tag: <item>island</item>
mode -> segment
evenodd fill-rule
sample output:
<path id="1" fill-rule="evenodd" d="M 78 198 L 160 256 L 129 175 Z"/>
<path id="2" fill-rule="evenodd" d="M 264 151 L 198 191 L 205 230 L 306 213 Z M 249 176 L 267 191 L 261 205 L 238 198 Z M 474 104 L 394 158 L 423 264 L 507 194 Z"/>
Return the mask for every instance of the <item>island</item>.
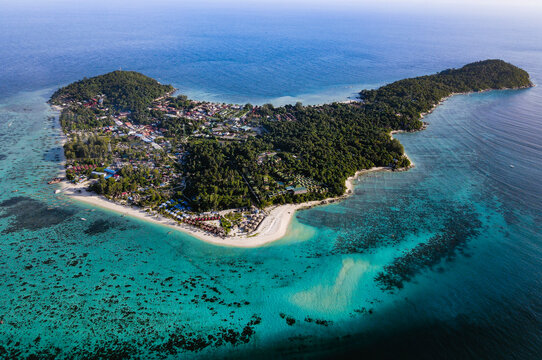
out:
<path id="1" fill-rule="evenodd" d="M 257 106 L 206 102 L 188 99 L 186 95 L 176 95 L 173 87 L 132 71 L 119 71 L 81 80 L 57 90 L 48 102 L 60 112 L 59 119 L 64 136 L 65 172 L 61 180 L 62 192 L 79 200 L 182 230 L 208 242 L 234 246 L 258 246 L 283 237 L 296 209 L 331 203 L 352 193 L 352 179 L 367 171 L 400 171 L 413 166 L 402 145 L 392 134 L 399 131 L 418 131 L 425 127 L 423 117 L 450 95 L 501 89 L 519 89 L 533 86 L 528 72 L 501 60 L 487 60 L 469 64 L 459 69 L 449 69 L 436 74 L 397 81 L 374 90 L 362 90 L 356 100 L 307 107 L 300 103 L 278 107 L 268 104 Z"/>

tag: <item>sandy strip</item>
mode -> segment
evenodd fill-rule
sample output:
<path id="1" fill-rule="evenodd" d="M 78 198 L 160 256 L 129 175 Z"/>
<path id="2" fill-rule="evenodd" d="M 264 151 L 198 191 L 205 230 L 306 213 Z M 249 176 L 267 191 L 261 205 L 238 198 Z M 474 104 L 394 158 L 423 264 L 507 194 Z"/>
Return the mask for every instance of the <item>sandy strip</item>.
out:
<path id="1" fill-rule="evenodd" d="M 92 192 L 86 190 L 87 183 L 75 185 L 62 180 L 61 184 L 61 192 L 72 199 L 116 212 L 121 214 L 157 224 L 169 227 L 176 230 L 181 231 L 208 243 L 241 247 L 256 247 L 277 239 L 260 241 L 257 236 L 252 238 L 230 237 L 223 238 L 210 234 L 191 226 L 179 223 L 169 218 L 153 212 L 149 213 L 142 209 L 134 206 L 130 207 L 118 204 Z M 281 238 L 287 232 L 285 228 Z"/>
<path id="2" fill-rule="evenodd" d="M 316 206 L 329 204 L 343 199 L 353 194 L 355 179 L 365 173 L 390 170 L 384 167 L 377 167 L 370 169 L 358 171 L 355 175 L 346 180 L 346 194 L 340 197 L 295 204 L 289 204 L 273 206 L 266 209 L 267 215 L 255 231 L 250 235 L 232 236 L 222 238 L 185 224 L 181 224 L 171 219 L 154 212 L 149 213 L 138 207 L 130 207 L 118 204 L 92 192 L 86 191 L 87 183 L 75 185 L 64 181 L 60 183 L 62 193 L 75 200 L 113 211 L 121 214 L 168 227 L 188 234 L 206 242 L 219 245 L 248 248 L 262 246 L 280 239 L 287 235 L 290 224 L 297 210 L 310 208 Z"/>

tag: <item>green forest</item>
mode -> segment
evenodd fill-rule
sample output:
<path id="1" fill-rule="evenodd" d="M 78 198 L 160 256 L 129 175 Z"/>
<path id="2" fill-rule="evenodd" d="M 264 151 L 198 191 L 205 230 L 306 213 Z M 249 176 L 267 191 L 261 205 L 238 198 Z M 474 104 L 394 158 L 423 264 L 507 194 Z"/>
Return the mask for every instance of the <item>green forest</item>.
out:
<path id="1" fill-rule="evenodd" d="M 236 206 L 244 202 L 251 190 L 242 180 L 240 169 L 247 169 L 254 178 L 260 178 L 273 171 L 265 167 L 255 165 L 254 158 L 257 153 L 271 149 L 277 150 L 281 159 L 281 170 L 305 175 L 325 184 L 329 190 L 325 197 L 342 195 L 345 190 L 345 181 L 357 171 L 377 166 L 400 168 L 408 167 L 411 163 L 404 155 L 403 146 L 396 140 L 391 140 L 390 131 L 395 130 L 415 131 L 422 128 L 421 114 L 430 110 L 444 98 L 455 93 L 475 92 L 493 89 L 519 88 L 533 86 L 526 71 L 500 60 L 487 60 L 470 64 L 458 69 L 450 69 L 437 74 L 398 81 L 374 90 L 365 90 L 360 93 L 362 102 L 358 104 L 336 103 L 318 106 L 287 105 L 283 107 L 263 106 L 256 109 L 262 117 L 288 113 L 293 115 L 297 121 L 282 121 L 262 120 L 267 132 L 261 136 L 238 145 L 198 142 L 190 145 L 186 168 L 189 177 L 186 192 L 194 197 L 195 203 L 200 209 L 225 208 Z M 312 193 L 298 196 L 282 196 L 271 202 L 297 202 L 322 198 L 322 194 Z M 268 204 L 265 199 L 260 199 L 262 205 Z"/>
<path id="2" fill-rule="evenodd" d="M 449 69 L 436 74 L 397 81 L 374 90 L 364 90 L 359 93 L 361 101 L 352 103 L 335 103 L 317 106 L 304 106 L 300 103 L 278 107 L 268 104 L 251 108 L 251 121 L 257 121 L 264 131 L 241 142 L 225 142 L 210 138 L 187 138 L 185 146 L 185 157 L 177 168 L 184 176 L 183 196 L 195 210 L 209 210 L 241 207 L 255 204 L 262 207 L 274 203 L 298 202 L 342 195 L 345 190 L 345 180 L 357 171 L 377 166 L 398 169 L 409 167 L 410 163 L 404 154 L 403 146 L 389 135 L 392 130 L 416 131 L 422 128 L 421 114 L 429 111 L 443 99 L 455 93 L 477 92 L 493 89 L 513 89 L 533 86 L 526 71 L 501 60 L 487 60 L 470 64 L 458 69 Z M 82 102 L 103 93 L 113 108 L 141 112 L 156 98 L 174 89 L 137 73 L 116 71 L 96 78 L 82 80 L 57 91 L 50 100 L 55 104 L 70 99 Z M 286 181 L 295 175 L 305 178 L 321 190 L 308 192 L 297 195 L 282 193 L 272 197 L 266 196 L 261 189 L 272 192 L 278 182 Z M 80 141 L 67 147 L 69 154 L 102 154 L 105 144 L 103 140 L 97 138 L 88 143 L 88 150 Z M 173 119 L 155 116 L 153 120 L 161 122 L 160 126 L 171 130 L 171 136 L 184 135 L 186 122 L 183 118 Z M 65 132 L 77 127 L 77 111 L 71 110 L 61 117 Z M 117 185 L 101 182 L 100 187 L 118 192 L 130 188 L 129 184 Z M 273 161 L 256 163 L 257 155 L 267 151 L 274 151 Z M 178 97 L 178 107 L 190 104 L 185 97 Z M 134 122 L 138 123 L 138 117 L 131 117 Z M 110 121 L 105 117 L 103 123 Z M 149 121 L 145 117 L 141 122 Z"/>
<path id="3" fill-rule="evenodd" d="M 70 102 L 87 102 L 104 94 L 104 105 L 110 106 L 112 111 L 128 111 L 139 115 L 148 113 L 147 107 L 157 98 L 174 91 L 174 88 L 170 85 L 163 85 L 151 78 L 139 73 L 132 71 L 119 71 L 121 70 L 90 78 L 86 78 L 59 89 L 51 96 L 50 103 L 55 105 L 59 105 Z"/>

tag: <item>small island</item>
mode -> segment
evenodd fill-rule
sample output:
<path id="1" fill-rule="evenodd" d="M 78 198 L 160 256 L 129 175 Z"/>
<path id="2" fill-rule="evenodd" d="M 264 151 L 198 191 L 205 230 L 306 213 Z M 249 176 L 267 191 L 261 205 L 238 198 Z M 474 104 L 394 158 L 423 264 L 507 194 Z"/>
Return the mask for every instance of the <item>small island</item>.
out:
<path id="1" fill-rule="evenodd" d="M 183 95 L 174 96 L 175 89 L 136 72 L 118 71 L 79 81 L 57 90 L 50 99 L 50 104 L 60 111 L 60 123 L 65 136 L 65 181 L 61 182 L 63 192 L 86 202 L 183 230 L 205 241 L 232 246 L 258 246 L 283 237 L 296 209 L 334 202 L 352 192 L 352 180 L 363 172 L 384 170 L 393 171 L 408 169 L 412 164 L 399 141 L 391 137 L 393 132 L 422 130 L 426 124 L 421 119 L 446 98 L 455 94 L 501 89 L 519 89 L 533 86 L 526 71 L 500 60 L 486 60 L 431 75 L 397 81 L 375 90 L 361 90 L 359 100 L 306 107 L 300 103 L 278 107 L 268 104 L 260 106 L 214 103 L 192 100 Z"/>

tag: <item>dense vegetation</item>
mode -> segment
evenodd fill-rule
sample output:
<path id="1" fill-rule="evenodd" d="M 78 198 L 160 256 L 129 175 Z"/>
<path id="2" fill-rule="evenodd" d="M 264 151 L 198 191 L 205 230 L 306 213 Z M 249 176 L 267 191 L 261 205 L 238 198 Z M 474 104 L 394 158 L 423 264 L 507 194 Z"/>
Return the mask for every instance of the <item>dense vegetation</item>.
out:
<path id="1" fill-rule="evenodd" d="M 190 143 L 187 148 L 187 154 L 183 168 L 187 177 L 186 181 L 187 189 L 185 193 L 197 208 L 206 210 L 213 209 L 243 207 L 252 205 L 248 187 L 239 172 L 239 164 L 247 163 L 254 159 L 257 155 L 250 143 L 244 144 L 228 143 L 223 145 L 214 140 L 198 140 Z"/>
<path id="2" fill-rule="evenodd" d="M 456 93 L 476 92 L 493 89 L 518 88 L 533 86 L 526 71 L 500 60 L 487 60 L 469 64 L 459 69 L 449 69 L 434 75 L 424 76 L 398 81 L 374 90 L 365 90 L 360 93 L 361 99 L 365 102 L 364 110 L 377 126 L 390 129 L 401 129 L 406 130 L 419 129 L 421 125 L 419 114 L 427 112 L 442 99 Z"/>
<path id="3" fill-rule="evenodd" d="M 102 177 L 93 185 L 92 189 L 98 193 L 103 194 L 111 198 L 115 198 L 120 196 L 126 192 L 132 192 L 140 188 L 144 188 L 142 193 L 148 193 L 150 203 L 154 203 L 164 201 L 159 192 L 150 187 L 150 185 L 158 186 L 161 181 L 161 174 L 157 169 L 151 170 L 145 167 L 143 167 L 136 169 L 131 166 L 125 166 L 120 170 L 118 179 L 112 178 L 106 179 Z"/>
<path id="4" fill-rule="evenodd" d="M 345 192 L 344 181 L 358 170 L 379 166 L 389 166 L 393 168 L 403 168 L 410 165 L 402 146 L 397 140 L 392 140 L 389 134 L 391 130 L 417 131 L 422 128 L 421 113 L 429 111 L 444 98 L 454 93 L 481 91 L 491 89 L 518 88 L 531 86 L 528 73 L 501 60 L 488 60 L 467 65 L 460 69 L 452 69 L 433 75 L 398 81 L 375 90 L 361 91 L 362 104 L 350 104 L 336 103 L 319 106 L 288 105 L 276 108 L 269 104 L 259 107 L 257 111 L 262 116 L 265 127 L 267 131 L 263 136 L 251 140 L 241 145 L 192 145 L 187 164 L 190 175 L 186 191 L 191 194 L 201 194 L 199 205 L 202 209 L 233 207 L 243 202 L 249 193 L 249 187 L 241 181 L 240 169 L 248 169 L 253 178 L 264 177 L 270 169 L 254 165 L 254 154 L 271 148 L 281 152 L 282 170 L 305 175 L 326 184 L 329 189 L 328 196 L 336 196 Z M 301 196 L 275 198 L 273 202 L 289 202 L 322 198 L 321 194 L 305 194 Z M 296 121 L 277 121 L 272 119 L 278 114 L 292 114 Z M 266 205 L 266 199 L 258 199 Z"/>
<path id="5" fill-rule="evenodd" d="M 77 130 L 88 130 L 113 125 L 113 122 L 110 117 L 105 112 L 85 107 L 79 106 L 77 107 L 71 107 L 63 110 L 60 115 L 60 122 L 64 131 Z"/>
<path id="6" fill-rule="evenodd" d="M 50 102 L 59 106 L 63 103 L 76 101 L 85 102 L 96 98 L 101 95 L 104 95 L 104 104 L 108 105 L 115 111 L 129 111 L 133 113 L 145 113 L 153 100 L 175 89 L 170 85 L 162 85 L 155 80 L 137 72 L 129 71 L 114 71 L 109 73 L 91 78 L 86 78 L 59 89 L 52 96 Z"/>
<path id="7" fill-rule="evenodd" d="M 83 160 L 87 163 L 97 164 L 99 162 L 109 160 L 110 156 L 109 148 L 110 146 L 110 138 L 103 136 L 94 135 L 84 139 L 83 139 L 78 136 L 75 137 L 64 145 L 64 152 L 67 159 L 78 159 Z"/>
<path id="8" fill-rule="evenodd" d="M 253 108 L 250 119 L 263 128 L 265 132 L 242 142 L 223 142 L 212 138 L 202 139 L 187 137 L 183 162 L 177 166 L 184 176 L 182 195 L 194 209 L 203 210 L 243 207 L 253 203 L 263 206 L 273 203 L 297 202 L 344 194 L 345 180 L 359 170 L 381 165 L 395 169 L 408 167 L 410 163 L 401 144 L 390 137 L 390 130 L 414 131 L 422 128 L 421 114 L 429 111 L 444 98 L 455 93 L 474 92 L 492 89 L 517 88 L 532 86 L 527 72 L 501 60 L 488 60 L 470 64 L 458 69 L 450 69 L 437 74 L 398 81 L 374 90 L 365 90 L 360 93 L 362 102 L 350 104 L 336 103 L 319 106 L 304 106 L 300 103 L 276 108 L 269 104 Z M 83 102 L 102 93 L 115 110 L 129 110 L 139 116 L 131 116 L 134 122 L 145 123 L 151 118 L 160 122 L 160 126 L 168 130 L 170 139 L 190 135 L 197 125 L 182 118 L 172 119 L 148 112 L 147 107 L 154 99 L 173 89 L 140 74 L 116 71 L 96 78 L 82 80 L 57 91 L 51 99 L 51 103 L 62 103 L 66 98 Z M 275 197 L 265 197 L 258 189 L 273 189 L 276 180 L 294 174 L 304 176 L 325 188 L 325 192 L 309 192 L 297 195 L 281 194 Z M 68 157 L 106 157 L 107 142 L 99 137 L 76 141 L 65 148 Z M 127 180 L 117 185 L 112 179 L 100 181 L 98 186 L 103 193 L 111 194 L 125 191 L 135 187 Z M 79 128 L 78 119 L 85 118 L 86 110 L 64 112 L 61 118 L 64 130 Z M 274 151 L 277 155 L 273 162 L 256 163 L 256 159 L 263 151 Z M 186 97 L 177 97 L 171 106 L 185 107 L 191 105 Z M 141 186 L 158 181 L 158 177 L 150 177 L 147 173 L 144 181 L 137 182 Z M 125 177 L 132 179 L 142 178 L 140 172 L 132 172 Z M 101 125 L 97 119 L 92 124 L 87 122 L 85 126 Z M 110 120 L 103 118 L 104 123 Z"/>

